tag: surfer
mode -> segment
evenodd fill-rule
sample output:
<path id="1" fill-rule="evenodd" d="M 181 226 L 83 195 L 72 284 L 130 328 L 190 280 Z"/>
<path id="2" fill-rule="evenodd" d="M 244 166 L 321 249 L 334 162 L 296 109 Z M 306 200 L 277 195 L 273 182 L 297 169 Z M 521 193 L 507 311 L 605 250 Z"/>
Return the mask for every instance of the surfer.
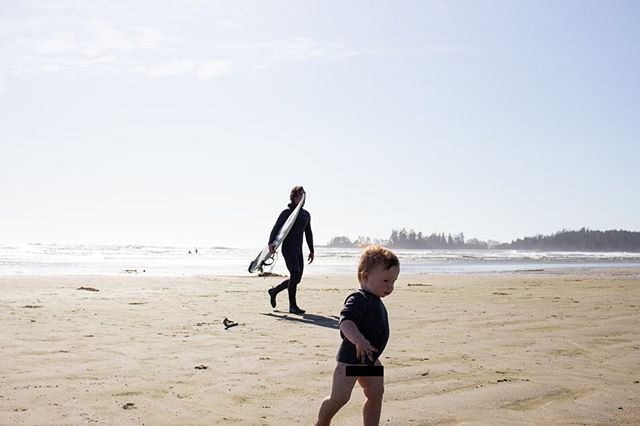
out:
<path id="1" fill-rule="evenodd" d="M 289 301 L 289 312 L 300 315 L 306 313 L 297 305 L 296 298 L 297 285 L 301 282 L 304 266 L 304 261 L 302 249 L 303 239 L 304 233 L 309 250 L 308 260 L 311 264 L 314 259 L 314 255 L 313 236 L 310 223 L 310 214 L 305 209 L 301 208 L 295 221 L 290 231 L 282 243 L 282 251 L 289 274 L 289 278 L 278 285 L 268 290 L 271 306 L 276 308 L 276 298 L 277 294 L 285 289 L 288 289 Z M 290 204 L 279 216 L 271 232 L 269 240 L 269 249 L 271 253 L 275 252 L 275 246 L 273 242 L 276 237 L 279 230 L 292 212 L 305 196 L 306 192 L 302 186 L 295 186 L 290 193 Z"/>

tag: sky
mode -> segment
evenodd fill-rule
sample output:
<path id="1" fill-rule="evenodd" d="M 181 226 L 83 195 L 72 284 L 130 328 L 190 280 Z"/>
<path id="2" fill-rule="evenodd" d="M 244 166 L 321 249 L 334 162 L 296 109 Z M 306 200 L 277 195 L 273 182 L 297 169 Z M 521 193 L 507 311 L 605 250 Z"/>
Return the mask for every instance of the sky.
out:
<path id="1" fill-rule="evenodd" d="M 567 229 L 640 229 L 640 5 L 637 1 L 543 0 L 298 1 L 112 0 L 72 1 L 0 0 L 0 243 L 38 242 L 262 247 L 293 186 L 304 185 L 316 244 L 325 244 L 334 236 L 387 238 L 393 229 L 407 228 L 426 233 L 464 233 L 465 237 L 503 241 Z"/>

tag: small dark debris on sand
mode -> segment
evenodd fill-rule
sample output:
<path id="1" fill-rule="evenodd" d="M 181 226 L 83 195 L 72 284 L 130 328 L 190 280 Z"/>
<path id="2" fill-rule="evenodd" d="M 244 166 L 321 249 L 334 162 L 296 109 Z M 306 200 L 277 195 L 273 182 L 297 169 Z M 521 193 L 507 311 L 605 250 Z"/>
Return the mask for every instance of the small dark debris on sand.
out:
<path id="1" fill-rule="evenodd" d="M 237 326 L 238 324 L 237 322 L 230 320 L 229 319 L 225 317 L 223 321 L 223 325 L 225 326 L 225 329 L 227 329 L 231 327 Z"/>
<path id="2" fill-rule="evenodd" d="M 130 402 L 123 405 L 122 408 L 126 410 L 133 409 L 137 409 L 137 408 L 134 403 L 133 403 Z"/>
<path id="3" fill-rule="evenodd" d="M 86 287 L 82 286 L 77 289 L 78 290 L 82 290 L 95 292 L 99 292 L 99 289 L 98 289 L 91 287 Z"/>
<path id="4" fill-rule="evenodd" d="M 258 274 L 258 277 L 283 277 L 283 275 L 275 273 L 269 272 L 262 272 Z"/>
<path id="5" fill-rule="evenodd" d="M 37 308 L 42 308 L 42 305 L 26 305 L 22 307 L 25 308 L 34 309 Z"/>
<path id="6" fill-rule="evenodd" d="M 494 295 L 510 295 L 510 293 L 504 292 L 493 292 Z"/>
<path id="7" fill-rule="evenodd" d="M 208 369 L 208 366 L 204 365 L 197 365 L 199 366 L 195 366 L 194 368 L 200 370 L 204 370 Z"/>
<path id="8" fill-rule="evenodd" d="M 432 287 L 432 285 L 431 284 L 417 283 L 408 283 L 407 286 L 417 286 L 428 287 Z"/>

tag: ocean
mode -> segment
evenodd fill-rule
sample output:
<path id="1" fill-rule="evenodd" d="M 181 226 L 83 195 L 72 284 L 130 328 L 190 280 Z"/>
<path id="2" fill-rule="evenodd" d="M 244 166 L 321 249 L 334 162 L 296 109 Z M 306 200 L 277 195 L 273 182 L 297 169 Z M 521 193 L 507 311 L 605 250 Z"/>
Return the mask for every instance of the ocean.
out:
<path id="1" fill-rule="evenodd" d="M 131 274 L 144 274 L 161 276 L 218 275 L 248 276 L 247 267 L 260 251 L 261 247 L 249 248 L 124 245 L 49 244 L 31 243 L 18 245 L 0 244 L 0 275 L 45 275 L 60 274 L 81 275 L 100 274 L 108 275 Z M 507 250 L 399 250 L 394 250 L 400 258 L 402 272 L 421 273 L 487 273 L 543 270 L 567 268 L 640 268 L 640 253 L 614 252 L 542 252 Z M 355 273 L 360 252 L 358 248 L 333 248 L 316 246 L 316 258 L 313 264 L 306 266 L 305 274 Z M 287 275 L 284 259 L 280 257 L 269 271 L 275 273 Z"/>

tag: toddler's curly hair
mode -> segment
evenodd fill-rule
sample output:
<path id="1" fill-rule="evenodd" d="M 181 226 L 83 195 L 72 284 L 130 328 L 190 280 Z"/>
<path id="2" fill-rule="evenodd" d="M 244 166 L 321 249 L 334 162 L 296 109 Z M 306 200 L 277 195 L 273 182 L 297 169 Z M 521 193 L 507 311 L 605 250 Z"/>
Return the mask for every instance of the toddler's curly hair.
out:
<path id="1" fill-rule="evenodd" d="M 377 245 L 373 245 L 365 248 L 360 258 L 358 269 L 358 279 L 361 280 L 365 272 L 369 272 L 377 265 L 381 265 L 386 271 L 392 267 L 399 267 L 399 259 L 390 249 Z"/>

